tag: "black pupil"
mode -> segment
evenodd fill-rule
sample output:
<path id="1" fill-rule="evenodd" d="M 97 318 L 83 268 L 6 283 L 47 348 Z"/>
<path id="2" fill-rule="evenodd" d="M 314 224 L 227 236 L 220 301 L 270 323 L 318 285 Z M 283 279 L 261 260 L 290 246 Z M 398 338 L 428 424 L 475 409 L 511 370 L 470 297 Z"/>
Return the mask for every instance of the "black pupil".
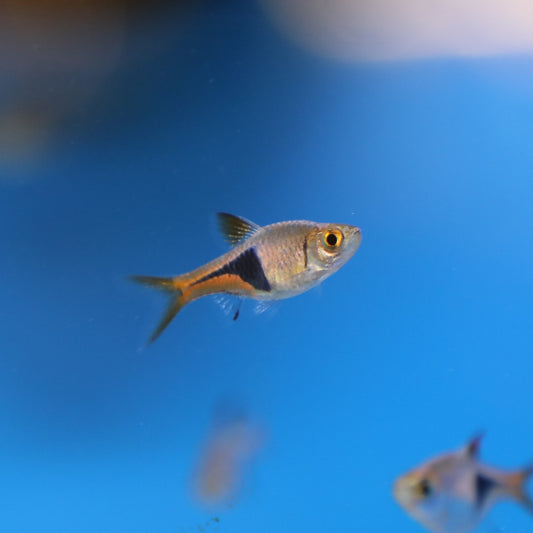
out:
<path id="1" fill-rule="evenodd" d="M 331 233 L 327 235 L 326 240 L 327 244 L 330 246 L 334 246 L 336 245 L 338 240 L 336 235 L 332 233 Z"/>
<path id="2" fill-rule="evenodd" d="M 420 490 L 422 495 L 425 496 L 429 496 L 431 492 L 431 486 L 428 480 L 422 480 L 420 484 Z"/>

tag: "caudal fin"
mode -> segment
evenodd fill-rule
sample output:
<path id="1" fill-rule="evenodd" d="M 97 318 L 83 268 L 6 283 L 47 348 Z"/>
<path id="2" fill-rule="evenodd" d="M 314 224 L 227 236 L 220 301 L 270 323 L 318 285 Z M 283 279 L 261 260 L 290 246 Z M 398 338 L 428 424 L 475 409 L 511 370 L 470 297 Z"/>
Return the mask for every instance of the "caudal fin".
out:
<path id="1" fill-rule="evenodd" d="M 507 476 L 507 482 L 510 495 L 516 500 L 527 510 L 533 515 L 533 498 L 527 491 L 527 485 L 529 481 L 533 476 L 533 464 L 521 470 L 512 473 Z"/>
<path id="2" fill-rule="evenodd" d="M 165 291 L 172 292 L 176 289 L 176 284 L 174 278 L 158 277 L 150 276 L 130 275 L 129 279 L 140 284 L 161 290 Z"/>
<path id="3" fill-rule="evenodd" d="M 187 303 L 183 293 L 184 282 L 180 282 L 179 278 L 168 278 L 148 276 L 139 276 L 135 275 L 130 277 L 131 280 L 141 284 L 167 292 L 172 294 L 170 302 L 159 324 L 150 337 L 149 342 L 154 342 L 166 328 L 181 308 Z"/>

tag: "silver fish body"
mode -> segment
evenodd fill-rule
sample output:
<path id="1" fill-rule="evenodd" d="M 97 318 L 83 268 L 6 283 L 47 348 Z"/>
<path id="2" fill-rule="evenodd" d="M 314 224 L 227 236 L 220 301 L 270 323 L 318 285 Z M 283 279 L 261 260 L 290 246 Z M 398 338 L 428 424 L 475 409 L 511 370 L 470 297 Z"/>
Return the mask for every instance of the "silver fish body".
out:
<path id="1" fill-rule="evenodd" d="M 314 287 L 342 267 L 356 253 L 361 241 L 361 230 L 352 225 L 319 223 L 301 220 L 281 222 L 261 227 L 245 219 L 224 213 L 218 213 L 219 225 L 224 236 L 234 247 L 227 253 L 190 272 L 170 278 L 162 278 L 150 276 L 132 276 L 133 280 L 174 294 L 172 301 L 151 339 L 157 338 L 183 306 L 205 295 L 223 293 L 260 300 L 278 300 L 297 295 Z"/>

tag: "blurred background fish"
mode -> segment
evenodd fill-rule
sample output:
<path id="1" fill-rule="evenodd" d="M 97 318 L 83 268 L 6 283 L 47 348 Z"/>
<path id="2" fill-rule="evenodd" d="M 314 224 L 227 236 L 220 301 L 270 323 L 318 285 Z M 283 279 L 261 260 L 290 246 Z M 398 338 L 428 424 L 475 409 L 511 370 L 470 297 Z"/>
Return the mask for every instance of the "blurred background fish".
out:
<path id="1" fill-rule="evenodd" d="M 513 499 L 533 514 L 533 501 L 526 491 L 526 484 L 533 473 L 533 465 L 520 470 L 509 472 L 482 464 L 478 460 L 481 437 L 476 437 L 458 451 L 446 454 L 430 460 L 399 478 L 394 485 L 394 494 L 397 501 L 412 517 L 431 531 L 437 533 L 465 533 L 473 530 L 497 502 L 506 499 Z"/>
<path id="2" fill-rule="evenodd" d="M 234 505 L 247 481 L 248 474 L 253 462 L 264 447 L 267 439 L 264 427 L 244 414 L 224 412 L 218 411 L 209 434 L 203 446 L 193 480 L 193 496 L 202 506 L 213 507 L 222 506 L 226 507 Z"/>

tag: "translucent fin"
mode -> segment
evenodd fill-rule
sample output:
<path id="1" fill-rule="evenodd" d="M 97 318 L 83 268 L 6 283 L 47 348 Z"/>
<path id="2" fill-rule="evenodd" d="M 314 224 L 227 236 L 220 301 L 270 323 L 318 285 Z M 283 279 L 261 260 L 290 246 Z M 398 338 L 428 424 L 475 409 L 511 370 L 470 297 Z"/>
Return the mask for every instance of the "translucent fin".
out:
<path id="1" fill-rule="evenodd" d="M 242 303 L 242 298 L 221 293 L 213 296 L 217 304 L 221 307 L 223 311 L 226 316 L 231 316 L 234 321 L 238 319 Z"/>
<path id="2" fill-rule="evenodd" d="M 261 314 L 266 313 L 272 310 L 277 310 L 279 302 L 272 300 L 259 300 L 254 306 L 254 313 L 258 315 Z"/>
<path id="3" fill-rule="evenodd" d="M 480 432 L 472 438 L 463 448 L 463 453 L 467 456 L 473 459 L 477 459 L 479 457 L 481 444 L 482 440 L 484 436 L 484 432 Z"/>
<path id="4" fill-rule="evenodd" d="M 174 291 L 176 287 L 175 288 L 175 283 L 173 278 L 158 277 L 150 276 L 146 276 L 133 275 L 129 276 L 130 280 L 143 285 L 165 291 Z"/>
<path id="5" fill-rule="evenodd" d="M 529 513 L 533 514 L 533 499 L 527 492 L 526 485 L 533 475 L 533 464 L 521 470 L 507 475 L 506 480 L 507 487 L 510 495 L 522 505 Z"/>
<path id="6" fill-rule="evenodd" d="M 217 213 L 219 228 L 225 239 L 228 242 L 233 246 L 255 234 L 260 228 L 258 225 L 244 218 L 229 214 L 219 212 L 221 213 Z"/>
<path id="7" fill-rule="evenodd" d="M 177 291 L 177 296 L 172 299 L 165 312 L 159 324 L 155 330 L 150 337 L 149 342 L 151 343 L 155 341 L 167 327 L 178 312 L 185 304 L 182 293 L 181 291 Z"/>
<path id="8" fill-rule="evenodd" d="M 184 283 L 179 281 L 179 278 L 164 278 L 148 276 L 130 276 L 131 280 L 144 285 L 168 292 L 173 293 L 172 299 L 163 316 L 159 324 L 149 339 L 149 343 L 154 342 L 166 328 L 178 312 L 187 302 L 183 295 L 183 291 L 180 286 L 184 287 Z"/>

